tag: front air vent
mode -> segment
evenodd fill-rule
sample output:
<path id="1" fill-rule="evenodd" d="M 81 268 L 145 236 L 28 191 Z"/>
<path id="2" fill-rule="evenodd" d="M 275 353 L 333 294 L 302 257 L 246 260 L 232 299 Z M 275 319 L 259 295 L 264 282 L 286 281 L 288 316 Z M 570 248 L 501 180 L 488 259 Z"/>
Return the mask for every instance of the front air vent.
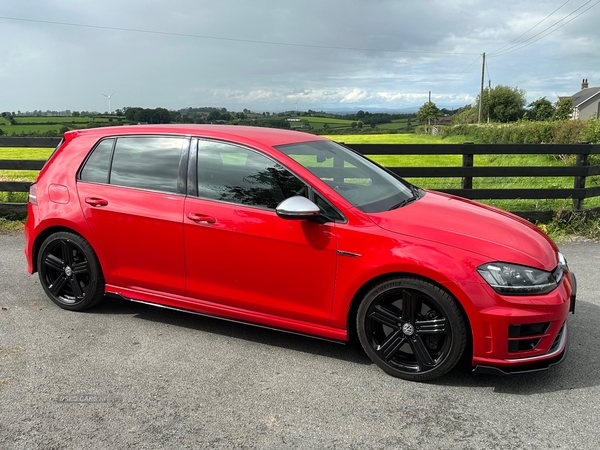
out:
<path id="1" fill-rule="evenodd" d="M 552 322 L 545 322 L 541 323 L 526 324 L 514 325 L 509 325 L 509 338 L 516 338 L 532 336 L 544 334 L 548 331 Z"/>
<path id="2" fill-rule="evenodd" d="M 509 325 L 508 332 L 508 351 L 512 353 L 517 352 L 521 352 L 534 350 L 539 344 L 551 326 L 552 322 L 541 322 L 543 323 L 521 324 L 515 324 Z"/>
<path id="3" fill-rule="evenodd" d="M 537 346 L 541 340 L 541 338 L 537 338 L 535 339 L 509 340 L 508 345 L 508 352 L 518 352 L 534 350 Z"/>
<path id="4" fill-rule="evenodd" d="M 551 352 L 557 349 L 561 340 L 565 327 L 565 325 L 564 322 L 560 330 L 549 351 L 550 352 Z"/>

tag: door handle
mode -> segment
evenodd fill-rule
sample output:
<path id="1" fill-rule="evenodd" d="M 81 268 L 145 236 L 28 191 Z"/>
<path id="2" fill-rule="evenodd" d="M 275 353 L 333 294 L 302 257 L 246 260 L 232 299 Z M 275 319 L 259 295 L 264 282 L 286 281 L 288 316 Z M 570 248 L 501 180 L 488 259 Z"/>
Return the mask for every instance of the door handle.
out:
<path id="1" fill-rule="evenodd" d="M 104 199 L 92 197 L 85 197 L 85 202 L 95 207 L 107 206 L 108 205 L 108 201 Z"/>
<path id="2" fill-rule="evenodd" d="M 216 223 L 216 219 L 213 217 L 208 215 L 196 213 L 188 213 L 187 215 L 188 219 L 189 219 L 195 222 L 205 224 L 212 224 Z"/>

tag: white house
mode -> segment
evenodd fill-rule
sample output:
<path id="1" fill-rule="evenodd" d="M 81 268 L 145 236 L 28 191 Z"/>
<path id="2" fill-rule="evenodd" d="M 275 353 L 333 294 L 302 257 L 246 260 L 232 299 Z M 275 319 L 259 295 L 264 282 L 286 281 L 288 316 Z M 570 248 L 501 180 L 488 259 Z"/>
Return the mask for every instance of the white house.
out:
<path id="1" fill-rule="evenodd" d="M 589 88 L 587 79 L 582 79 L 581 90 L 569 97 L 560 97 L 560 99 L 567 98 L 571 98 L 573 106 L 572 118 L 583 120 L 600 117 L 600 86 Z"/>

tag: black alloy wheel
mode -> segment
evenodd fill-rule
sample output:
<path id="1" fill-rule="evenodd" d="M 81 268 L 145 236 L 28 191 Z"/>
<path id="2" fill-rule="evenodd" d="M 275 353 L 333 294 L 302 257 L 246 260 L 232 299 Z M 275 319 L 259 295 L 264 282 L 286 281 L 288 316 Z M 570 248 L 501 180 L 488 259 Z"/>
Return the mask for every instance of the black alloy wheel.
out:
<path id="1" fill-rule="evenodd" d="M 424 280 L 410 277 L 395 277 L 379 283 L 367 293 L 359 307 L 357 318 L 357 330 L 361 344 L 372 361 L 390 375 L 409 380 L 426 381 L 438 378 L 453 368 L 462 356 L 467 340 L 467 329 L 463 315 L 455 299 L 442 289 Z"/>
<path id="2" fill-rule="evenodd" d="M 77 311 L 88 309 L 100 302 L 103 298 L 105 285 L 103 275 L 96 255 L 89 243 L 78 235 L 68 232 L 59 232 L 51 235 L 42 243 L 38 255 L 37 266 L 42 287 L 51 300 L 62 308 Z"/>

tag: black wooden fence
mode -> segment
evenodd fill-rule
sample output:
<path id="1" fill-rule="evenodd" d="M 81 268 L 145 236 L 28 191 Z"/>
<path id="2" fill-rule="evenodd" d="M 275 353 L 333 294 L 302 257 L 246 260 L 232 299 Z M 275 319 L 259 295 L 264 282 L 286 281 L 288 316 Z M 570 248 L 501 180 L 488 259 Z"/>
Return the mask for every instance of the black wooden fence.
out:
<path id="1" fill-rule="evenodd" d="M 471 199 L 572 199 L 574 211 L 600 212 L 600 208 L 584 210 L 584 199 L 600 196 L 600 186 L 586 187 L 586 179 L 591 176 L 600 175 L 600 165 L 588 165 L 589 155 L 600 154 L 600 145 L 592 144 L 466 144 L 353 144 L 348 146 L 365 155 L 462 155 L 462 166 L 450 167 L 388 167 L 394 172 L 406 178 L 462 178 L 461 189 L 439 189 L 440 191 Z M 490 154 L 515 155 L 545 154 L 550 155 L 576 155 L 576 162 L 574 166 L 535 166 L 473 167 L 474 155 L 492 155 Z M 549 177 L 568 177 L 573 179 L 573 188 L 517 188 L 473 189 L 473 177 Z M 30 138 L 0 137 L 0 147 L 55 148 L 61 138 Z M 0 160 L 0 170 L 40 170 L 45 161 L 19 160 Z M 0 182 L 0 192 L 28 192 L 30 182 Z M 548 220 L 553 216 L 554 211 L 512 211 L 530 220 Z M 18 203 L 0 203 L 0 213 L 26 213 L 26 204 Z"/>

